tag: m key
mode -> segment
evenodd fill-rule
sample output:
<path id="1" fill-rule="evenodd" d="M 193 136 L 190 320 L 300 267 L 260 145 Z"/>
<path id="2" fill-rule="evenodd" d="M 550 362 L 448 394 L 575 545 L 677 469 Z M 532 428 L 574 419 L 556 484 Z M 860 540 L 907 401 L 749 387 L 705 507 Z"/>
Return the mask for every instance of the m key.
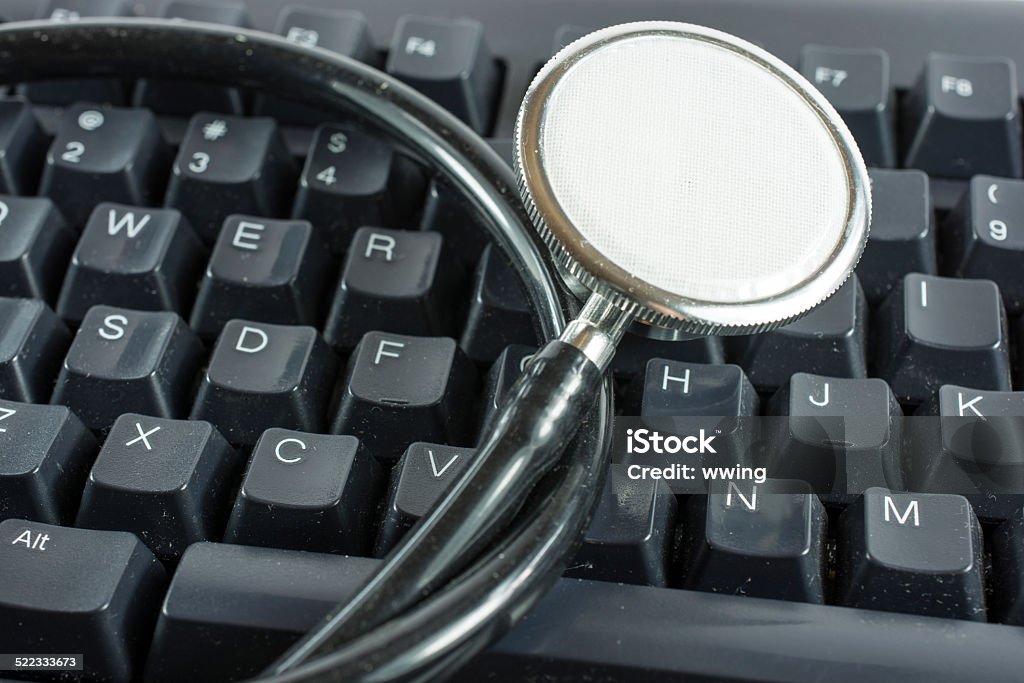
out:
<path id="1" fill-rule="evenodd" d="M 178 315 L 167 312 L 144 312 L 105 306 L 94 306 L 85 316 L 64 361 L 51 401 L 69 406 L 93 430 L 107 430 L 122 413 L 137 411 L 159 417 L 180 418 L 187 410 L 193 379 L 198 370 L 202 350 L 198 340 Z"/>
<path id="2" fill-rule="evenodd" d="M 961 496 L 942 494 L 897 494 L 881 488 L 870 488 L 841 514 L 839 524 L 837 599 L 841 604 L 862 608 L 985 621 L 985 608 L 980 525 L 967 500 Z"/>

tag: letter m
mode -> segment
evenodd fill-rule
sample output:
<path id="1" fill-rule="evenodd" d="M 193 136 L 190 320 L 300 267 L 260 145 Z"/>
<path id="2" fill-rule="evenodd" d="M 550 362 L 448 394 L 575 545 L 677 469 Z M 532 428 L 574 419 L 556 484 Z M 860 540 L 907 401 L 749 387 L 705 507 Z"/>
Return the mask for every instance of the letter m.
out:
<path id="1" fill-rule="evenodd" d="M 901 515 L 893 499 L 889 496 L 885 496 L 884 513 L 884 521 L 891 522 L 891 516 L 895 518 L 897 523 L 904 526 L 913 514 L 913 526 L 920 527 L 919 505 L 917 500 L 912 500 Z"/>

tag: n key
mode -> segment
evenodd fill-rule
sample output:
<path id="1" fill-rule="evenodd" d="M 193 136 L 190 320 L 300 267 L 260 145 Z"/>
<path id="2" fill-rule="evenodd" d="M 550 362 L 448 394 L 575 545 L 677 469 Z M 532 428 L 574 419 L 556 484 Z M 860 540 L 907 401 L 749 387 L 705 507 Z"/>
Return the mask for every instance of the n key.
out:
<path id="1" fill-rule="evenodd" d="M 910 274 L 903 279 L 902 285 L 891 293 L 879 312 L 880 328 L 874 353 L 878 375 L 888 382 L 898 400 L 905 403 L 923 404 L 942 384 L 961 384 L 978 388 L 1005 391 L 1010 390 L 1010 364 L 1007 347 L 1007 323 L 998 287 L 990 281 L 957 279 Z"/>
<path id="2" fill-rule="evenodd" d="M 452 302 L 457 293 L 458 269 L 447 257 L 442 237 L 438 233 L 361 228 L 353 240 L 325 328 L 325 339 L 337 350 L 353 349 L 365 333 L 372 330 L 417 335 L 443 335 L 452 331 L 454 307 Z"/>
<path id="3" fill-rule="evenodd" d="M 65 112 L 47 157 L 39 193 L 50 197 L 73 227 L 80 229 L 98 202 L 104 200 L 140 206 L 151 206 L 158 203 L 163 190 L 169 154 L 154 116 L 146 110 L 111 108 L 100 109 L 90 105 L 76 105 Z"/>
<path id="4" fill-rule="evenodd" d="M 205 113 L 193 116 L 174 162 L 165 205 L 181 210 L 205 243 L 214 243 L 223 221 L 231 214 L 240 213 L 270 217 L 282 217 L 290 198 L 297 170 L 272 119 L 264 118 L 242 118 Z"/>
<path id="5" fill-rule="evenodd" d="M 95 306 L 86 314 L 64 361 L 51 402 L 69 406 L 93 430 L 107 430 L 121 414 L 136 411 L 167 418 L 182 417 L 187 410 L 189 396 L 202 351 L 199 342 L 180 317 L 171 312 L 144 312 L 105 306 Z"/>
<path id="6" fill-rule="evenodd" d="M 839 523 L 837 598 L 840 604 L 862 608 L 985 621 L 981 533 L 979 522 L 966 499 L 961 496 L 941 494 L 897 494 L 881 488 L 872 488 L 842 513 Z"/>
<path id="7" fill-rule="evenodd" d="M 948 270 L 957 277 L 990 279 L 998 285 L 1008 312 L 1012 316 L 1024 312 L 1024 279 L 1021 275 L 1021 264 L 1024 257 L 1024 222 L 1020 218 L 1024 213 L 1024 181 L 984 176 L 977 176 L 972 179 L 968 190 L 951 216 L 944 232 L 944 251 L 948 256 Z"/>
<path id="8" fill-rule="evenodd" d="M 190 543 L 219 538 L 229 510 L 234 478 L 240 469 L 238 458 L 222 436 L 207 422 L 160 419 L 128 412 L 115 422 L 89 474 L 76 522 L 81 527 L 135 532 L 161 560 L 175 560 Z M 123 514 L 130 508 L 132 515 Z"/>
<path id="9" fill-rule="evenodd" d="M 191 327 L 203 337 L 215 337 L 229 319 L 243 318 L 271 323 L 319 325 L 323 315 L 325 293 L 334 265 L 317 231 L 307 221 L 273 220 L 235 214 L 225 221 L 204 275 L 191 318 Z"/>
<path id="10" fill-rule="evenodd" d="M 164 310 L 186 315 L 191 306 L 197 280 L 207 252 L 179 212 L 172 209 L 149 209 L 109 203 L 98 204 L 90 217 L 72 258 L 57 305 L 57 312 L 65 319 L 78 324 L 92 305 L 103 304 L 141 310 Z"/>
<path id="11" fill-rule="evenodd" d="M 467 445 L 475 416 L 476 380 L 474 367 L 451 338 L 403 336 L 376 332 L 366 334 L 351 356 L 343 383 L 339 409 L 331 431 L 358 436 L 376 457 L 389 464 L 394 463 L 412 442 L 421 441 Z"/>
<path id="12" fill-rule="evenodd" d="M 218 339 L 205 374 L 202 379 L 190 419 L 207 420 L 215 424 L 233 445 L 252 446 L 267 428 L 274 426 L 311 432 L 322 432 L 325 427 L 325 417 L 338 361 L 313 327 L 274 325 L 233 319 L 225 326 Z"/>

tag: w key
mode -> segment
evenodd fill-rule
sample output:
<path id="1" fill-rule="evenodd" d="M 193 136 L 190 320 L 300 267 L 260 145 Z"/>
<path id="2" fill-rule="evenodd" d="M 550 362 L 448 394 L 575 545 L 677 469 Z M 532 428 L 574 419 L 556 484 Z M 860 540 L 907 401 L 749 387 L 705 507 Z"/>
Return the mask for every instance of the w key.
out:
<path id="1" fill-rule="evenodd" d="M 88 105 L 76 105 L 65 112 L 46 159 L 39 194 L 50 196 L 69 224 L 79 231 L 97 202 L 104 200 L 140 206 L 151 206 L 158 203 L 163 190 L 169 154 L 154 116 L 146 110 L 114 108 L 98 108 Z"/>

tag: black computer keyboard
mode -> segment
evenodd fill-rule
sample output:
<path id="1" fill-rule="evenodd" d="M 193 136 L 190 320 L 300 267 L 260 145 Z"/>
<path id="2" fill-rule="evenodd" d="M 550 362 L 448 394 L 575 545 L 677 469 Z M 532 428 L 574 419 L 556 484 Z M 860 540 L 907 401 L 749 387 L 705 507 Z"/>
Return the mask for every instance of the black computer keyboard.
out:
<path id="1" fill-rule="evenodd" d="M 7 85 L 0 107 L 0 655 L 86 655 L 81 680 L 228 681 L 253 676 L 362 582 L 468 462 L 483 423 L 538 343 L 519 278 L 458 201 L 415 160 L 368 130 L 261 92 L 151 80 L 97 79 Z M 621 415 L 859 416 L 869 428 L 827 445 L 804 438 L 791 421 L 766 455 L 774 477 L 840 451 L 850 465 L 845 479 L 797 487 L 770 482 L 700 495 L 675 495 L 655 480 L 633 481 L 614 464 L 584 546 L 557 586 L 520 625 L 456 676 L 460 681 L 879 680 L 1022 680 L 1024 672 L 1024 496 L 1004 493 L 955 494 L 977 468 L 940 431 L 900 435 L 901 416 L 1022 416 L 1024 360 L 1024 197 L 1019 90 L 1024 5 L 1010 0 L 616 0 L 469 0 L 227 1 L 2 0 L 2 20 L 130 15 L 183 17 L 275 32 L 376 65 L 437 99 L 509 157 L 513 119 L 530 78 L 555 49 L 593 28 L 640 19 L 681 20 L 713 26 L 756 42 L 797 67 L 831 99 L 849 123 L 871 168 L 875 211 L 870 242 L 856 277 L 824 305 L 790 327 L 754 337 L 673 342 L 629 336 L 613 363 Z M 1024 478 L 1023 439 L 999 461 L 1012 481 Z"/>

